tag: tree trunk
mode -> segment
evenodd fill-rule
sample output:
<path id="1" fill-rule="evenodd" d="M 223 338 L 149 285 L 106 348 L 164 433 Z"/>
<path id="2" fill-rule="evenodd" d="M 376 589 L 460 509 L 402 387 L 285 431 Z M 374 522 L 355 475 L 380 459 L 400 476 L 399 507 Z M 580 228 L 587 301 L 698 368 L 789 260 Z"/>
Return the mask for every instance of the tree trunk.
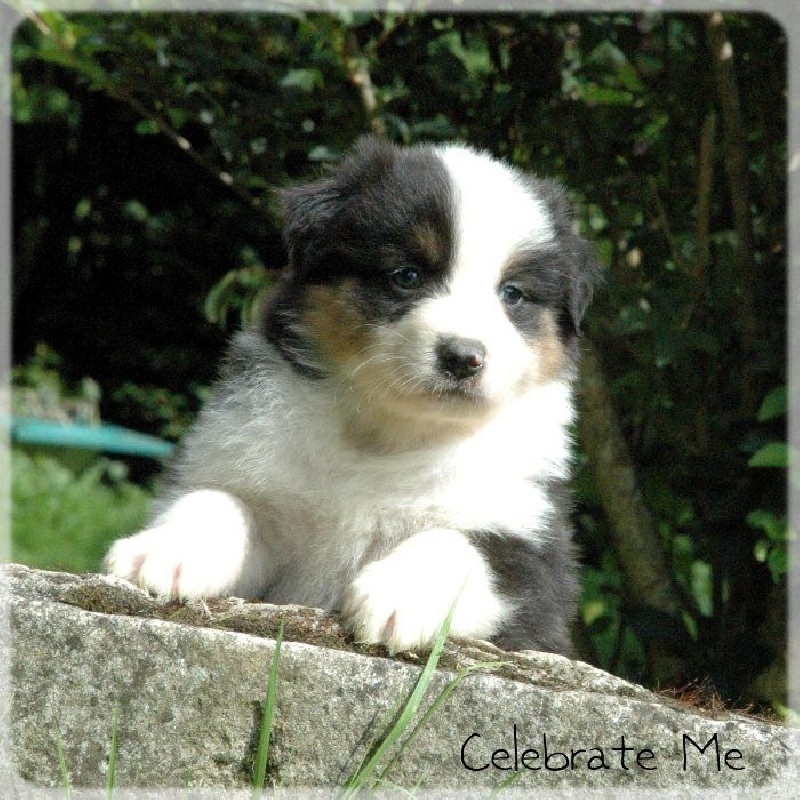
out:
<path id="1" fill-rule="evenodd" d="M 649 511 L 645 505 L 639 489 L 632 460 L 615 415 L 610 394 L 595 351 L 588 342 L 584 342 L 579 382 L 579 431 L 603 508 L 608 520 L 614 548 L 631 597 L 638 604 L 651 607 L 674 616 L 681 606 L 676 588 L 672 582 L 666 557 Z"/>
<path id="2" fill-rule="evenodd" d="M 747 169 L 746 138 L 734 65 L 734 52 L 726 30 L 723 15 L 717 11 L 707 17 L 706 34 L 716 80 L 717 94 L 721 112 L 726 169 L 730 199 L 737 239 L 737 268 L 740 284 L 740 300 L 739 304 L 741 345 L 746 360 L 754 354 L 758 332 L 754 293 L 756 279 L 753 235 L 751 217 Z M 745 368 L 742 373 L 742 397 L 744 413 L 751 416 L 755 414 L 757 403 L 750 371 Z"/>

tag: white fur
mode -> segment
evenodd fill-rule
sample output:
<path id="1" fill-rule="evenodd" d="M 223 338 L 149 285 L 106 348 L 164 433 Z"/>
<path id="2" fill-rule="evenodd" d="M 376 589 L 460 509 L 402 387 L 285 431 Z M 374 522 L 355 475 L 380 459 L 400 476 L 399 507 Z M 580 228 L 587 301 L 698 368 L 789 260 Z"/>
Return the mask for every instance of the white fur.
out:
<path id="1" fill-rule="evenodd" d="M 512 255 L 522 247 L 543 249 L 549 245 L 553 236 L 552 224 L 542 203 L 520 184 L 516 173 L 503 164 L 465 147 L 449 146 L 438 151 L 448 169 L 455 194 L 456 212 L 455 263 L 447 295 L 422 305 L 418 316 L 422 328 L 481 341 L 487 349 L 486 365 L 480 386 L 489 400 L 499 402 L 514 396 L 516 384 L 538 369 L 537 354 L 528 347 L 507 317 L 497 296 L 503 270 Z"/>
<path id="2" fill-rule="evenodd" d="M 239 334 L 239 345 L 251 354 L 253 368 L 228 384 L 207 407 L 186 440 L 175 489 L 150 528 L 113 546 L 106 563 L 109 572 L 135 580 L 161 595 L 197 596 L 223 594 L 254 595 L 265 592 L 268 600 L 343 610 L 360 639 L 386 642 L 395 649 L 429 644 L 456 597 L 460 597 L 451 632 L 464 636 L 490 637 L 513 609 L 500 599 L 483 557 L 460 531 L 511 532 L 541 542 L 550 508 L 542 484 L 548 476 L 565 477 L 569 458 L 568 426 L 573 416 L 569 378 L 539 382 L 537 357 L 506 317 L 496 293 L 503 267 L 520 244 L 547 246 L 553 234 L 543 206 L 522 188 L 512 171 L 462 147 L 440 151 L 457 188 L 457 257 L 449 290 L 374 332 L 376 352 L 363 356 L 377 364 L 352 365 L 331 377 L 314 381 L 301 376 L 257 333 Z M 470 405 L 425 395 L 425 380 L 434 368 L 433 342 L 447 334 L 479 339 L 487 346 L 486 364 L 476 382 L 484 401 Z M 400 379 L 381 378 L 381 361 L 400 371 Z"/>
<path id="3" fill-rule="evenodd" d="M 456 281 L 481 279 L 490 282 L 497 279 L 499 269 L 520 244 L 544 248 L 553 241 L 553 228 L 545 207 L 521 182 L 518 174 L 504 164 L 467 147 L 451 145 L 436 150 L 448 169 L 455 191 L 457 207 Z"/>
<path id="4" fill-rule="evenodd" d="M 135 581 L 164 595 L 190 597 L 216 596 L 236 593 L 246 597 L 256 594 L 270 577 L 269 566 L 260 537 L 255 536 L 249 512 L 241 502 L 223 491 L 198 490 L 183 495 L 153 522 L 150 528 L 113 545 L 106 559 L 106 565 L 109 572 Z"/>
<path id="5" fill-rule="evenodd" d="M 451 635 L 489 638 L 512 610 L 497 594 L 484 560 L 460 531 L 446 529 L 434 529 L 421 532 L 404 541 L 385 557 L 366 565 L 346 593 L 341 613 L 351 622 L 357 641 L 386 643 L 391 652 L 426 646 L 433 640 L 453 605 L 455 606 L 449 630 Z"/>

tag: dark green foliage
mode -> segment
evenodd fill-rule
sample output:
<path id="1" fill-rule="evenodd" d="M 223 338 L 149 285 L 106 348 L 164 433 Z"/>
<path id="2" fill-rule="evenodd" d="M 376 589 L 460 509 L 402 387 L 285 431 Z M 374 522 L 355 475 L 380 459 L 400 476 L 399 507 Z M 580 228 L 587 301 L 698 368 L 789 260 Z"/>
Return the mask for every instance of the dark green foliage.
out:
<path id="1" fill-rule="evenodd" d="M 726 108 L 718 89 L 705 16 L 669 14 L 287 15 L 43 15 L 21 25 L 14 44 L 15 363 L 24 362 L 40 340 L 61 354 L 67 380 L 90 374 L 104 386 L 103 416 L 141 429 L 176 437 L 194 413 L 215 370 L 224 325 L 253 314 L 252 299 L 283 264 L 280 223 L 269 188 L 316 174 L 370 127 L 403 142 L 460 138 L 541 174 L 563 178 L 580 210 L 580 222 L 609 269 L 606 286 L 588 319 L 589 335 L 600 353 L 620 423 L 679 592 L 681 611 L 669 617 L 631 601 L 593 482 L 578 454 L 578 520 L 585 570 L 580 640 L 595 663 L 635 679 L 676 683 L 709 676 L 727 699 L 767 699 L 747 693 L 753 679 L 775 659 L 782 644 L 761 634 L 771 603 L 779 603 L 786 578 L 785 405 L 772 389 L 785 385 L 786 41 L 777 25 L 762 15 L 727 16 L 746 154 L 745 186 L 731 173 Z M 731 198 L 745 190 L 749 199 L 753 258 L 746 271 Z"/>

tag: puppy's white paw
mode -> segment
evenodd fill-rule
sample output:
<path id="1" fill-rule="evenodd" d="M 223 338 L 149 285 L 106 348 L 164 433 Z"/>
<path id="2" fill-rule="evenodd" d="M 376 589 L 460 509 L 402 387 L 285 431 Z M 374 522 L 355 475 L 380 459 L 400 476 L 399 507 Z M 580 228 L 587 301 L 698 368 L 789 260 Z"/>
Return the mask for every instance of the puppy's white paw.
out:
<path id="1" fill-rule="evenodd" d="M 252 528 L 246 509 L 241 502 L 224 492 L 205 490 L 190 493 L 181 497 L 148 529 L 113 544 L 105 560 L 106 572 L 125 578 L 161 596 L 186 598 L 231 595 L 251 596 L 263 588 L 270 576 L 264 552 L 253 539 Z"/>
<path id="2" fill-rule="evenodd" d="M 450 628 L 450 635 L 486 638 L 494 634 L 511 610 L 494 590 L 488 566 L 481 555 L 460 532 L 447 529 L 432 529 L 418 534 L 403 542 L 387 556 L 365 566 L 344 594 L 341 614 L 359 642 L 386 644 L 391 652 L 430 647 L 453 604 L 457 600 Z"/>
<path id="3" fill-rule="evenodd" d="M 216 596 L 230 593 L 230 588 L 236 583 L 235 564 L 221 564 L 221 557 L 226 556 L 216 548 L 198 542 L 197 532 L 166 525 L 145 530 L 133 536 L 116 542 L 109 551 L 105 563 L 106 571 L 110 574 L 125 578 L 158 595 L 177 598 Z"/>

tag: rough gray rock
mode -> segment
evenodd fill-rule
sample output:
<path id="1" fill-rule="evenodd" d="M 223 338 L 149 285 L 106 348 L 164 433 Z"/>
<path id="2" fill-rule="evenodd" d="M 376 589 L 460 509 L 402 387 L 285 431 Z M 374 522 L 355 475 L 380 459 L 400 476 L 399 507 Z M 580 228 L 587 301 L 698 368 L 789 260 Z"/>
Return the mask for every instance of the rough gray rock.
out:
<path id="1" fill-rule="evenodd" d="M 0 645 L 0 664 L 11 665 L 10 759 L 0 756 L 0 796 L 33 796 L 36 787 L 62 786 L 57 746 L 59 731 L 72 787 L 104 787 L 114 709 L 119 709 L 117 779 L 120 789 L 192 788 L 230 792 L 249 787 L 277 626 L 282 617 L 285 624 L 268 780 L 283 788 L 341 786 L 414 686 L 425 655 L 390 659 L 378 648 L 359 648 L 348 641 L 333 617 L 311 609 L 253 604 L 234 599 L 185 604 L 159 601 L 125 582 L 104 577 L 42 572 L 11 564 L 0 569 L 0 616 L 9 616 L 13 639 Z M 388 774 L 390 784 L 480 794 L 519 773 L 512 787 L 524 792 L 595 788 L 617 797 L 622 789 L 680 796 L 713 789 L 724 795 L 791 796 L 798 776 L 796 730 L 731 714 L 711 717 L 577 661 L 535 652 L 508 654 L 481 642 L 447 643 L 422 709 L 466 666 L 501 660 L 504 666 L 472 672 L 428 721 Z"/>

